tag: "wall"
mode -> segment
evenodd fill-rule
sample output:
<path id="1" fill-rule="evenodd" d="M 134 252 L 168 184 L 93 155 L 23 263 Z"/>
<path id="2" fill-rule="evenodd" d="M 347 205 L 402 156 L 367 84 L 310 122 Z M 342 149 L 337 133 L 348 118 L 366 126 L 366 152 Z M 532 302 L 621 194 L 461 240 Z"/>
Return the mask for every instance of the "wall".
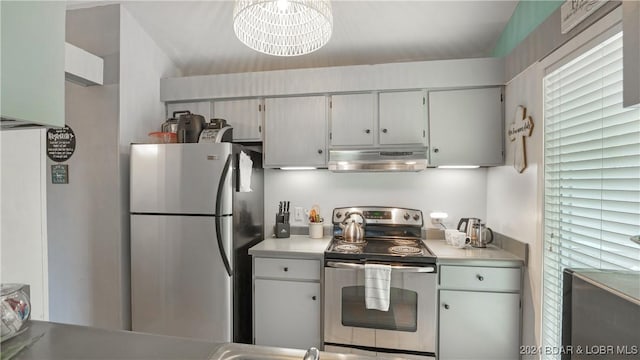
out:
<path id="1" fill-rule="evenodd" d="M 542 246 L 540 241 L 541 215 L 541 193 L 538 189 L 538 181 L 539 171 L 542 171 L 542 141 L 543 137 L 542 118 L 542 89 L 540 68 L 537 63 L 507 83 L 505 91 L 505 133 L 515 118 L 516 107 L 520 105 L 526 107 L 528 115 L 532 117 L 534 126 L 531 136 L 525 139 L 527 166 L 523 173 L 518 173 L 513 167 L 516 142 L 510 142 L 505 135 L 505 166 L 490 168 L 487 175 L 487 222 L 493 230 L 523 242 L 529 244 L 529 263 L 525 270 L 523 298 L 523 345 L 539 345 L 541 303 Z"/>
<path id="2" fill-rule="evenodd" d="M 606 5 L 578 26 L 579 32 L 570 34 L 570 38 L 567 43 L 543 59 L 539 58 L 525 70 L 512 78 L 506 85 L 505 120 L 505 131 L 514 120 L 516 106 L 523 105 L 535 123 L 531 137 L 526 139 L 526 151 L 528 166 L 522 174 L 518 174 L 511 166 L 514 156 L 514 144 L 509 142 L 505 135 L 506 147 L 506 166 L 489 169 L 487 183 L 487 219 L 496 231 L 529 244 L 529 263 L 525 273 L 523 312 L 523 345 L 541 345 L 542 283 L 543 270 L 542 265 L 544 252 L 542 227 L 543 223 L 544 170 L 543 153 L 543 78 L 545 69 L 596 36 L 615 26 L 621 18 L 620 8 L 612 2 Z M 540 55 L 535 49 L 546 48 L 557 43 L 558 37 L 545 37 L 540 34 L 559 32 L 559 15 L 557 10 L 551 18 L 534 31 L 534 37 L 527 40 L 539 42 L 529 55 Z M 510 56 L 506 66 L 515 65 L 515 58 Z M 602 14 L 600 10 L 609 11 Z"/>
<path id="3" fill-rule="evenodd" d="M 32 319 L 49 320 L 47 262 L 45 169 L 45 130 L 39 129 L 0 131 L 1 160 L 0 187 L 0 205 L 1 232 L 0 237 L 1 283 L 29 283 L 32 308 Z"/>
<path id="4" fill-rule="evenodd" d="M 519 1 L 515 10 L 500 36 L 496 45 L 492 52 L 492 56 L 501 57 L 507 55 L 524 39 L 550 15 L 564 3 L 564 0 L 556 0 L 538 1 L 525 0 Z"/>
<path id="5" fill-rule="evenodd" d="M 265 169 L 265 236 L 272 235 L 279 201 L 291 201 L 291 213 L 297 205 L 309 210 L 313 204 L 319 205 L 326 224 L 330 221 L 332 208 L 343 206 L 374 205 L 407 207 L 422 210 L 426 217 L 431 211 L 444 211 L 449 213 L 449 217 L 444 223 L 449 227 L 455 227 L 460 217 L 476 217 L 485 218 L 486 204 L 486 169 L 430 169 L 417 173 L 334 173 L 326 170 L 291 171 Z M 435 227 L 428 219 L 424 227 Z M 293 225 L 305 225 L 307 221 L 302 222 L 294 222 Z"/>
<path id="6" fill-rule="evenodd" d="M 131 140 L 145 140 L 147 133 L 158 129 L 164 118 L 164 107 L 159 98 L 159 83 L 161 77 L 175 74 L 175 67 L 120 4 L 67 11 L 67 41 L 105 59 L 105 86 L 84 87 L 66 82 L 66 122 L 77 135 L 76 151 L 69 161 L 69 185 L 54 185 L 47 181 L 50 288 L 51 298 L 51 321 L 118 329 L 130 329 L 130 287 L 128 171 L 128 151 Z"/>
<path id="7" fill-rule="evenodd" d="M 69 167 L 69 184 L 53 185 L 47 175 L 50 303 L 52 321 L 110 328 L 122 328 L 126 323 L 126 316 L 122 310 L 121 295 L 123 291 L 123 285 L 119 275 L 121 261 L 118 245 L 121 230 L 118 205 L 117 146 L 119 87 L 117 82 L 119 41 L 119 15 L 117 6 L 107 6 L 67 12 L 66 41 L 105 59 L 105 86 L 83 87 L 67 81 L 65 88 L 66 124 L 72 128 L 76 135 L 76 151 L 66 163 Z"/>

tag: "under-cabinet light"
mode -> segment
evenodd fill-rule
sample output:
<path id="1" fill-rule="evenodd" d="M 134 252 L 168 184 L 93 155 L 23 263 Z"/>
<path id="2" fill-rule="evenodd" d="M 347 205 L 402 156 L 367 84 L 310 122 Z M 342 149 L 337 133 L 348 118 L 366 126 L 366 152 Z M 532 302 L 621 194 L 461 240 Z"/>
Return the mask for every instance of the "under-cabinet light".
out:
<path id="1" fill-rule="evenodd" d="M 450 165 L 446 166 L 439 166 L 436 168 L 449 169 L 471 169 L 478 168 L 481 166 L 475 165 Z"/>
<path id="2" fill-rule="evenodd" d="M 303 166 L 297 167 L 293 166 L 295 167 L 282 167 L 279 169 L 284 170 L 314 170 L 317 168 L 315 167 L 305 167 Z"/>

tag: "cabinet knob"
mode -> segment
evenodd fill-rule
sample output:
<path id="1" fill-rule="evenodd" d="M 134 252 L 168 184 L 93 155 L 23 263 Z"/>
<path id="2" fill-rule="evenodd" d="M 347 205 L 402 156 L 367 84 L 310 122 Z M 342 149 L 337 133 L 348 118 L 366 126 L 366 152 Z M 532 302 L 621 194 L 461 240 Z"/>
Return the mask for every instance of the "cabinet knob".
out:
<path id="1" fill-rule="evenodd" d="M 382 130 L 383 133 L 387 133 L 388 131 L 388 129 L 384 128 Z"/>
<path id="2" fill-rule="evenodd" d="M 318 154 L 322 154 L 323 152 L 323 150 L 321 149 L 319 149 L 317 150 Z"/>
<path id="3" fill-rule="evenodd" d="M 447 304 L 445 304 L 442 306 L 446 309 L 449 309 L 451 307 Z"/>
<path id="4" fill-rule="evenodd" d="M 367 134 L 368 134 L 372 131 L 370 129 L 366 129 L 363 131 Z"/>
<path id="5" fill-rule="evenodd" d="M 434 153 L 438 153 L 439 152 L 439 148 L 434 148 L 433 152 L 434 150 Z"/>
<path id="6" fill-rule="evenodd" d="M 484 279 L 485 278 L 481 275 L 478 275 L 476 276 L 479 281 L 483 281 Z"/>
<path id="7" fill-rule="evenodd" d="M 314 301 L 318 298 L 315 296 L 316 295 L 312 296 L 312 300 L 314 300 Z"/>
<path id="8" fill-rule="evenodd" d="M 284 272 L 288 272 L 288 267 L 285 267 L 283 268 Z"/>

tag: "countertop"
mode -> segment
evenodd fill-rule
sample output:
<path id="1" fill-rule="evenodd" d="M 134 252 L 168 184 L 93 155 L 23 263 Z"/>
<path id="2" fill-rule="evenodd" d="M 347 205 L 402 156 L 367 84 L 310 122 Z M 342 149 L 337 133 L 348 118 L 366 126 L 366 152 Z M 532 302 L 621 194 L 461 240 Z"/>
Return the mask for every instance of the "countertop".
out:
<path id="1" fill-rule="evenodd" d="M 446 244 L 444 240 L 423 240 L 428 248 L 437 256 L 439 264 L 460 264 L 480 266 L 523 266 L 524 260 L 511 253 L 490 244 L 487 248 L 474 248 L 469 246 L 462 249 L 456 248 Z M 249 255 L 268 257 L 305 258 L 322 259 L 325 250 L 331 240 L 330 236 L 323 237 L 322 239 L 312 239 L 305 235 L 293 235 L 289 238 L 268 238 L 249 249 Z"/>
<path id="2" fill-rule="evenodd" d="M 431 251 L 436 255 L 438 263 L 441 264 L 484 266 L 498 266 L 502 267 L 515 266 L 523 266 L 524 260 L 511 253 L 490 244 L 485 248 L 476 248 L 469 246 L 462 248 L 457 248 L 447 244 L 444 240 L 424 240 L 424 242 Z"/>
<path id="3" fill-rule="evenodd" d="M 313 239 L 306 235 L 291 235 L 291 238 L 268 238 L 252 247 L 248 251 L 250 255 L 256 256 L 271 257 L 306 258 L 322 259 L 326 248 L 331 240 L 331 236 L 327 236 L 320 239 Z"/>
<path id="4" fill-rule="evenodd" d="M 586 269 L 572 269 L 574 275 L 588 282 L 612 292 L 632 299 L 635 303 L 640 304 L 640 272 L 636 271 L 610 270 Z"/>
<path id="5" fill-rule="evenodd" d="M 198 359 L 202 360 L 209 359 L 220 345 L 208 342 L 168 336 L 146 334 L 127 331 L 101 329 L 89 327 L 38 321 L 30 321 L 29 327 L 21 334 L 2 343 L 3 357 L 8 355 L 9 348 L 36 338 L 35 343 L 22 351 L 13 359 L 36 359 L 40 360 L 59 359 Z"/>

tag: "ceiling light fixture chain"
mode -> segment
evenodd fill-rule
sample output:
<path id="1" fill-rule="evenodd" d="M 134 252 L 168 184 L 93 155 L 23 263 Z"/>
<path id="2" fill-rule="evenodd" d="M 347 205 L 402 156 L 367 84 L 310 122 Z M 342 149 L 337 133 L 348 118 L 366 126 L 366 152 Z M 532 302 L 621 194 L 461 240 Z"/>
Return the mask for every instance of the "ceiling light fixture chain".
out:
<path id="1" fill-rule="evenodd" d="M 326 44 L 331 37 L 333 24 L 333 19 L 330 0 L 236 0 L 233 16 L 234 30 L 239 40 L 249 47 L 262 53 L 278 56 L 297 56 L 307 54 L 317 50 Z"/>

